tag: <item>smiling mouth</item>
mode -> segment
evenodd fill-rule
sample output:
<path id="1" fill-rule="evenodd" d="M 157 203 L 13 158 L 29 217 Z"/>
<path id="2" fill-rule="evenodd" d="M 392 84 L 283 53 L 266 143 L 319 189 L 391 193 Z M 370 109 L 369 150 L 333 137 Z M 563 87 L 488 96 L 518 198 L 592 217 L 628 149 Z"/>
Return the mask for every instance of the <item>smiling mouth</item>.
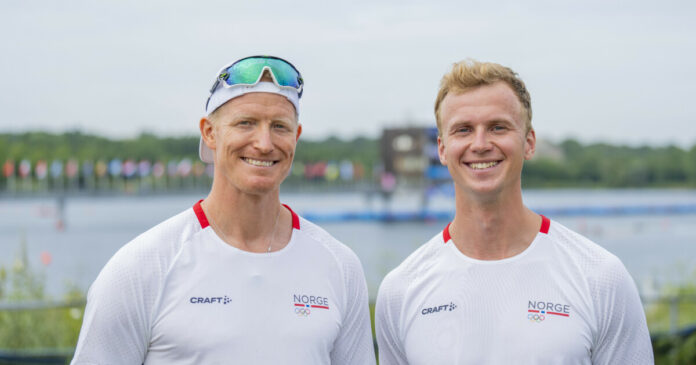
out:
<path id="1" fill-rule="evenodd" d="M 269 167 L 275 164 L 277 162 L 275 161 L 265 161 L 248 158 L 244 157 L 242 160 L 247 163 L 254 166 L 263 167 Z"/>
<path id="2" fill-rule="evenodd" d="M 473 169 L 478 170 L 486 169 L 497 165 L 501 161 L 493 161 L 489 162 L 485 162 L 467 163 L 467 167 L 468 166 Z"/>

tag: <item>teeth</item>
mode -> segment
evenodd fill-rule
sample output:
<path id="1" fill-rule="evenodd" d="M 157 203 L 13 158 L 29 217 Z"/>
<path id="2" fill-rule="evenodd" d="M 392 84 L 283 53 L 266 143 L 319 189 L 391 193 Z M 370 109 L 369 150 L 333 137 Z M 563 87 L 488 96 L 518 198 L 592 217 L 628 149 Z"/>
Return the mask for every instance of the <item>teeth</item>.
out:
<path id="1" fill-rule="evenodd" d="M 488 168 L 494 166 L 498 164 L 498 162 L 494 161 L 493 162 L 489 162 L 473 163 L 469 164 L 469 166 L 475 169 L 483 169 Z"/>
<path id="2" fill-rule="evenodd" d="M 244 158 L 244 161 L 252 165 L 257 166 L 269 167 L 273 165 L 273 161 L 264 161 L 256 160 L 248 158 Z"/>

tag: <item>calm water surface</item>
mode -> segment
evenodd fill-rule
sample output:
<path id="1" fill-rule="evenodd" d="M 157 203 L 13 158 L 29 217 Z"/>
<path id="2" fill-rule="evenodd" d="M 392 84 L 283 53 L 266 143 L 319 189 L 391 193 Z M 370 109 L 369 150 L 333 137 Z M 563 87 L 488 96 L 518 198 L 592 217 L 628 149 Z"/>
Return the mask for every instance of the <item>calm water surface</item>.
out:
<path id="1" fill-rule="evenodd" d="M 174 195 L 142 197 L 76 197 L 66 199 L 64 228 L 57 227 L 57 205 L 55 199 L 43 198 L 3 199 L 0 203 L 0 264 L 9 267 L 15 262 L 22 241 L 26 242 L 30 265 L 46 275 L 48 292 L 57 297 L 71 285 L 86 290 L 109 258 L 124 244 L 142 232 L 169 217 L 191 206 L 204 195 Z M 643 292 L 648 293 L 661 284 L 683 282 L 696 279 L 696 214 L 662 214 L 658 215 L 604 216 L 549 216 L 555 220 L 585 235 L 621 258 Z M 324 222 L 319 224 L 353 249 L 360 258 L 365 269 L 371 297 L 375 297 L 378 286 L 385 274 L 397 265 L 410 253 L 445 227 L 447 220 L 428 222 L 381 223 L 377 222 Z M 571 207 L 641 206 L 648 205 L 696 204 L 696 191 L 682 190 L 555 190 L 551 191 L 524 191 L 526 205 L 538 210 Z M 281 200 L 300 214 L 313 213 L 317 214 L 347 211 L 380 211 L 388 206 L 378 197 L 369 198 L 359 193 L 324 194 L 281 194 Z M 419 209 L 420 195 L 403 193 L 388 205 L 393 211 L 409 211 Z M 430 208 L 438 210 L 453 211 L 452 198 L 441 196 L 431 199 Z M 42 253 L 51 255 L 51 262 L 45 266 L 41 260 Z"/>

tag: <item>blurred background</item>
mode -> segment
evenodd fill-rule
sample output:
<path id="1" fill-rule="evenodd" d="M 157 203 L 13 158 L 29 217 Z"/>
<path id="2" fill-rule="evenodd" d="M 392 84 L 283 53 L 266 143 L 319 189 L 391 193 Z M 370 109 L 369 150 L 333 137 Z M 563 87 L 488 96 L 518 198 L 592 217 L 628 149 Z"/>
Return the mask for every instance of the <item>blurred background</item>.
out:
<path id="1" fill-rule="evenodd" d="M 401 1 L 325 3 L 317 1 L 288 2 L 172 1 L 55 1 L 3 2 L 0 20 L 0 165 L 0 363 L 66 363 L 72 356 L 82 318 L 86 291 L 108 259 L 123 245 L 147 229 L 207 196 L 214 168 L 197 160 L 198 122 L 216 72 L 227 63 L 252 54 L 273 54 L 290 60 L 302 73 L 306 83 L 299 114 L 303 130 L 292 171 L 283 185 L 280 199 L 306 218 L 315 221 L 354 250 L 364 265 L 372 302 L 382 278 L 416 248 L 443 229 L 454 213 L 453 188 L 448 174 L 437 159 L 433 106 L 440 78 L 455 61 L 467 58 L 502 63 L 518 72 L 531 92 L 538 152 L 523 170 L 524 200 L 529 207 L 585 235 L 618 256 L 629 270 L 641 294 L 658 363 L 696 363 L 696 136 L 691 98 L 696 92 L 696 4 L 686 1 L 584 2 L 580 4 L 535 0 L 524 2 Z"/>

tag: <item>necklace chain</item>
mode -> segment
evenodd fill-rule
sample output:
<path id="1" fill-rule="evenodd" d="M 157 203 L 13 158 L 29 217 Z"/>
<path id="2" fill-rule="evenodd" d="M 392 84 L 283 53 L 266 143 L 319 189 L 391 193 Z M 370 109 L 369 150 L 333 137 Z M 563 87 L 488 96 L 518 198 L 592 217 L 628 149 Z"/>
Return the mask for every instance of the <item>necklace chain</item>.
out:
<path id="1" fill-rule="evenodd" d="M 270 238 L 269 237 L 267 253 L 271 253 L 273 240 L 275 237 L 276 232 L 280 214 L 280 208 L 276 216 L 272 234 Z M 230 241 L 225 233 L 219 227 L 212 218 L 213 217 L 207 217 L 209 222 L 211 223 L 211 225 L 215 232 L 218 232 L 222 237 L 224 241 L 229 243 Z"/>

